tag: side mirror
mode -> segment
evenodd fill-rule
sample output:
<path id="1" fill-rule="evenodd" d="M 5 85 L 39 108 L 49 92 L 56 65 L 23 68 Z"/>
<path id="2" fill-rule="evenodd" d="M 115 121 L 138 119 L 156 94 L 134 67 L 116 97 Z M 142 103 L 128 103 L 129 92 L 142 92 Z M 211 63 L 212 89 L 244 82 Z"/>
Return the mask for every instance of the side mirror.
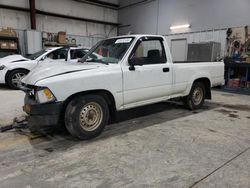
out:
<path id="1" fill-rule="evenodd" d="M 128 60 L 129 66 L 130 64 L 129 69 L 130 71 L 134 71 L 135 70 L 135 66 L 142 66 L 143 64 L 140 60 L 139 58 L 135 58 L 134 55 Z"/>
<path id="2" fill-rule="evenodd" d="M 133 58 L 131 58 L 128 60 L 129 66 L 130 64 L 129 69 L 130 71 L 134 71 L 135 69 L 135 67 L 134 63 Z"/>
<path id="3" fill-rule="evenodd" d="M 40 61 L 44 61 L 47 57 L 48 56 L 43 56 Z"/>

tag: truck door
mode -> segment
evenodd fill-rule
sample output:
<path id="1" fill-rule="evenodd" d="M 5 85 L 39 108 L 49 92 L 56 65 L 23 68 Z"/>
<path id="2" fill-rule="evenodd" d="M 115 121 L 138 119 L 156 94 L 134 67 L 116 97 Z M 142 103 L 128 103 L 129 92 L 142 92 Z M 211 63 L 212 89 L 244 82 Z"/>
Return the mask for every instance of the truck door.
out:
<path id="1" fill-rule="evenodd" d="M 128 62 L 126 65 L 122 66 L 123 72 L 124 105 L 128 107 L 142 103 L 150 102 L 150 100 L 156 100 L 162 97 L 166 97 L 171 94 L 172 80 L 172 76 L 171 63 L 168 63 L 164 46 L 163 42 L 163 38 L 159 37 L 143 37 L 138 40 L 129 56 L 128 61 L 133 61 L 135 65 L 132 71 Z"/>

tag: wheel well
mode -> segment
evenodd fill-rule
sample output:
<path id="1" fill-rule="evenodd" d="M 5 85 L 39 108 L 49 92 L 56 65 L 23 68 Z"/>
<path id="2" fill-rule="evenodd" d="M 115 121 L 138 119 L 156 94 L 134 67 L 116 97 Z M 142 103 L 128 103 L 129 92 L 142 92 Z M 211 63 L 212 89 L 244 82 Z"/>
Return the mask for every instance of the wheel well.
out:
<path id="1" fill-rule="evenodd" d="M 204 78 L 200 78 L 195 80 L 194 83 L 196 82 L 200 82 L 204 84 L 206 93 L 206 97 L 204 98 L 209 99 L 213 98 L 211 96 L 211 83 L 209 79 L 205 77 Z"/>
<path id="2" fill-rule="evenodd" d="M 63 115 L 65 112 L 65 110 L 69 102 L 74 98 L 78 96 L 93 94 L 95 95 L 99 95 L 103 97 L 107 103 L 109 108 L 111 121 L 115 120 L 116 114 L 116 106 L 114 97 L 111 92 L 110 92 L 106 90 L 88 90 L 90 91 L 85 91 L 74 94 L 67 98 L 64 103 L 64 109 L 62 113 Z"/>
<path id="3" fill-rule="evenodd" d="M 28 69 L 22 68 L 15 68 L 17 69 L 9 70 L 8 70 L 5 76 L 5 82 L 7 82 L 8 77 L 10 73 L 17 70 L 21 70 L 25 71 L 30 72 Z"/>

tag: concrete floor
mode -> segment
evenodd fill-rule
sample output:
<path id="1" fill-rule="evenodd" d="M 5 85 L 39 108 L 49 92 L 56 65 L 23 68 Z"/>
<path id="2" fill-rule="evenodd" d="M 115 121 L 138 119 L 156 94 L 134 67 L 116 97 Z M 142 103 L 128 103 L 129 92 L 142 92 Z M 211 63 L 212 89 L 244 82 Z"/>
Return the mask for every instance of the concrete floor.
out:
<path id="1" fill-rule="evenodd" d="M 0 126 L 3 125 L 5 125 L 12 124 L 13 120 L 14 117 L 26 115 L 23 113 L 22 108 L 24 101 L 24 92 L 23 92 L 16 90 L 10 90 L 7 86 L 0 84 L 0 105 L 1 103 L 0 110 Z"/>
<path id="2" fill-rule="evenodd" d="M 186 110 L 180 105 L 168 103 L 163 103 L 135 109 L 119 113 L 119 123 L 108 125 L 102 135 L 96 139 L 89 141 L 79 141 L 74 139 L 66 133 L 58 133 L 52 136 L 43 137 L 39 135 L 33 135 L 26 131 L 11 131 L 0 134 L 0 187 L 10 188 L 33 187 L 107 187 L 218 187 L 250 187 L 250 96 L 231 94 L 213 91 L 213 100 L 206 103 L 203 109 L 193 112 Z M 8 103 L 12 104 L 16 99 L 9 98 L 20 96 L 15 107 L 20 109 L 23 93 L 16 91 L 1 90 L 0 95 L 0 101 L 5 107 L 1 109 L 1 120 L 4 112 L 9 109 Z M 8 95 L 9 100 L 5 100 L 4 95 Z M 23 114 L 17 109 L 19 115 Z"/>

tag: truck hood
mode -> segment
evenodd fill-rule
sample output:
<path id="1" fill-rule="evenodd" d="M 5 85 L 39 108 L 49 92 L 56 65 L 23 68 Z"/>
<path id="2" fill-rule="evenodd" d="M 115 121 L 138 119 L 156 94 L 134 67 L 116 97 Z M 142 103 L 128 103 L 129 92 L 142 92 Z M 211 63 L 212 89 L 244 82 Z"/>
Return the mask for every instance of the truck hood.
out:
<path id="1" fill-rule="evenodd" d="M 29 61 L 31 60 L 24 57 L 21 55 L 10 55 L 5 57 L 4 57 L 0 59 L 0 66 L 2 65 L 6 66 L 12 63 L 16 63 L 25 61 Z"/>
<path id="2" fill-rule="evenodd" d="M 41 65 L 39 65 L 30 72 L 27 76 L 22 79 L 22 82 L 29 85 L 35 85 L 36 82 L 40 80 L 48 78 L 65 74 L 69 74 L 75 72 L 84 71 L 94 69 L 96 69 L 102 66 L 107 66 L 107 65 L 96 63 L 83 63 L 85 64 L 77 63 L 72 63 L 56 62 L 52 64 L 50 63 L 44 63 Z"/>

